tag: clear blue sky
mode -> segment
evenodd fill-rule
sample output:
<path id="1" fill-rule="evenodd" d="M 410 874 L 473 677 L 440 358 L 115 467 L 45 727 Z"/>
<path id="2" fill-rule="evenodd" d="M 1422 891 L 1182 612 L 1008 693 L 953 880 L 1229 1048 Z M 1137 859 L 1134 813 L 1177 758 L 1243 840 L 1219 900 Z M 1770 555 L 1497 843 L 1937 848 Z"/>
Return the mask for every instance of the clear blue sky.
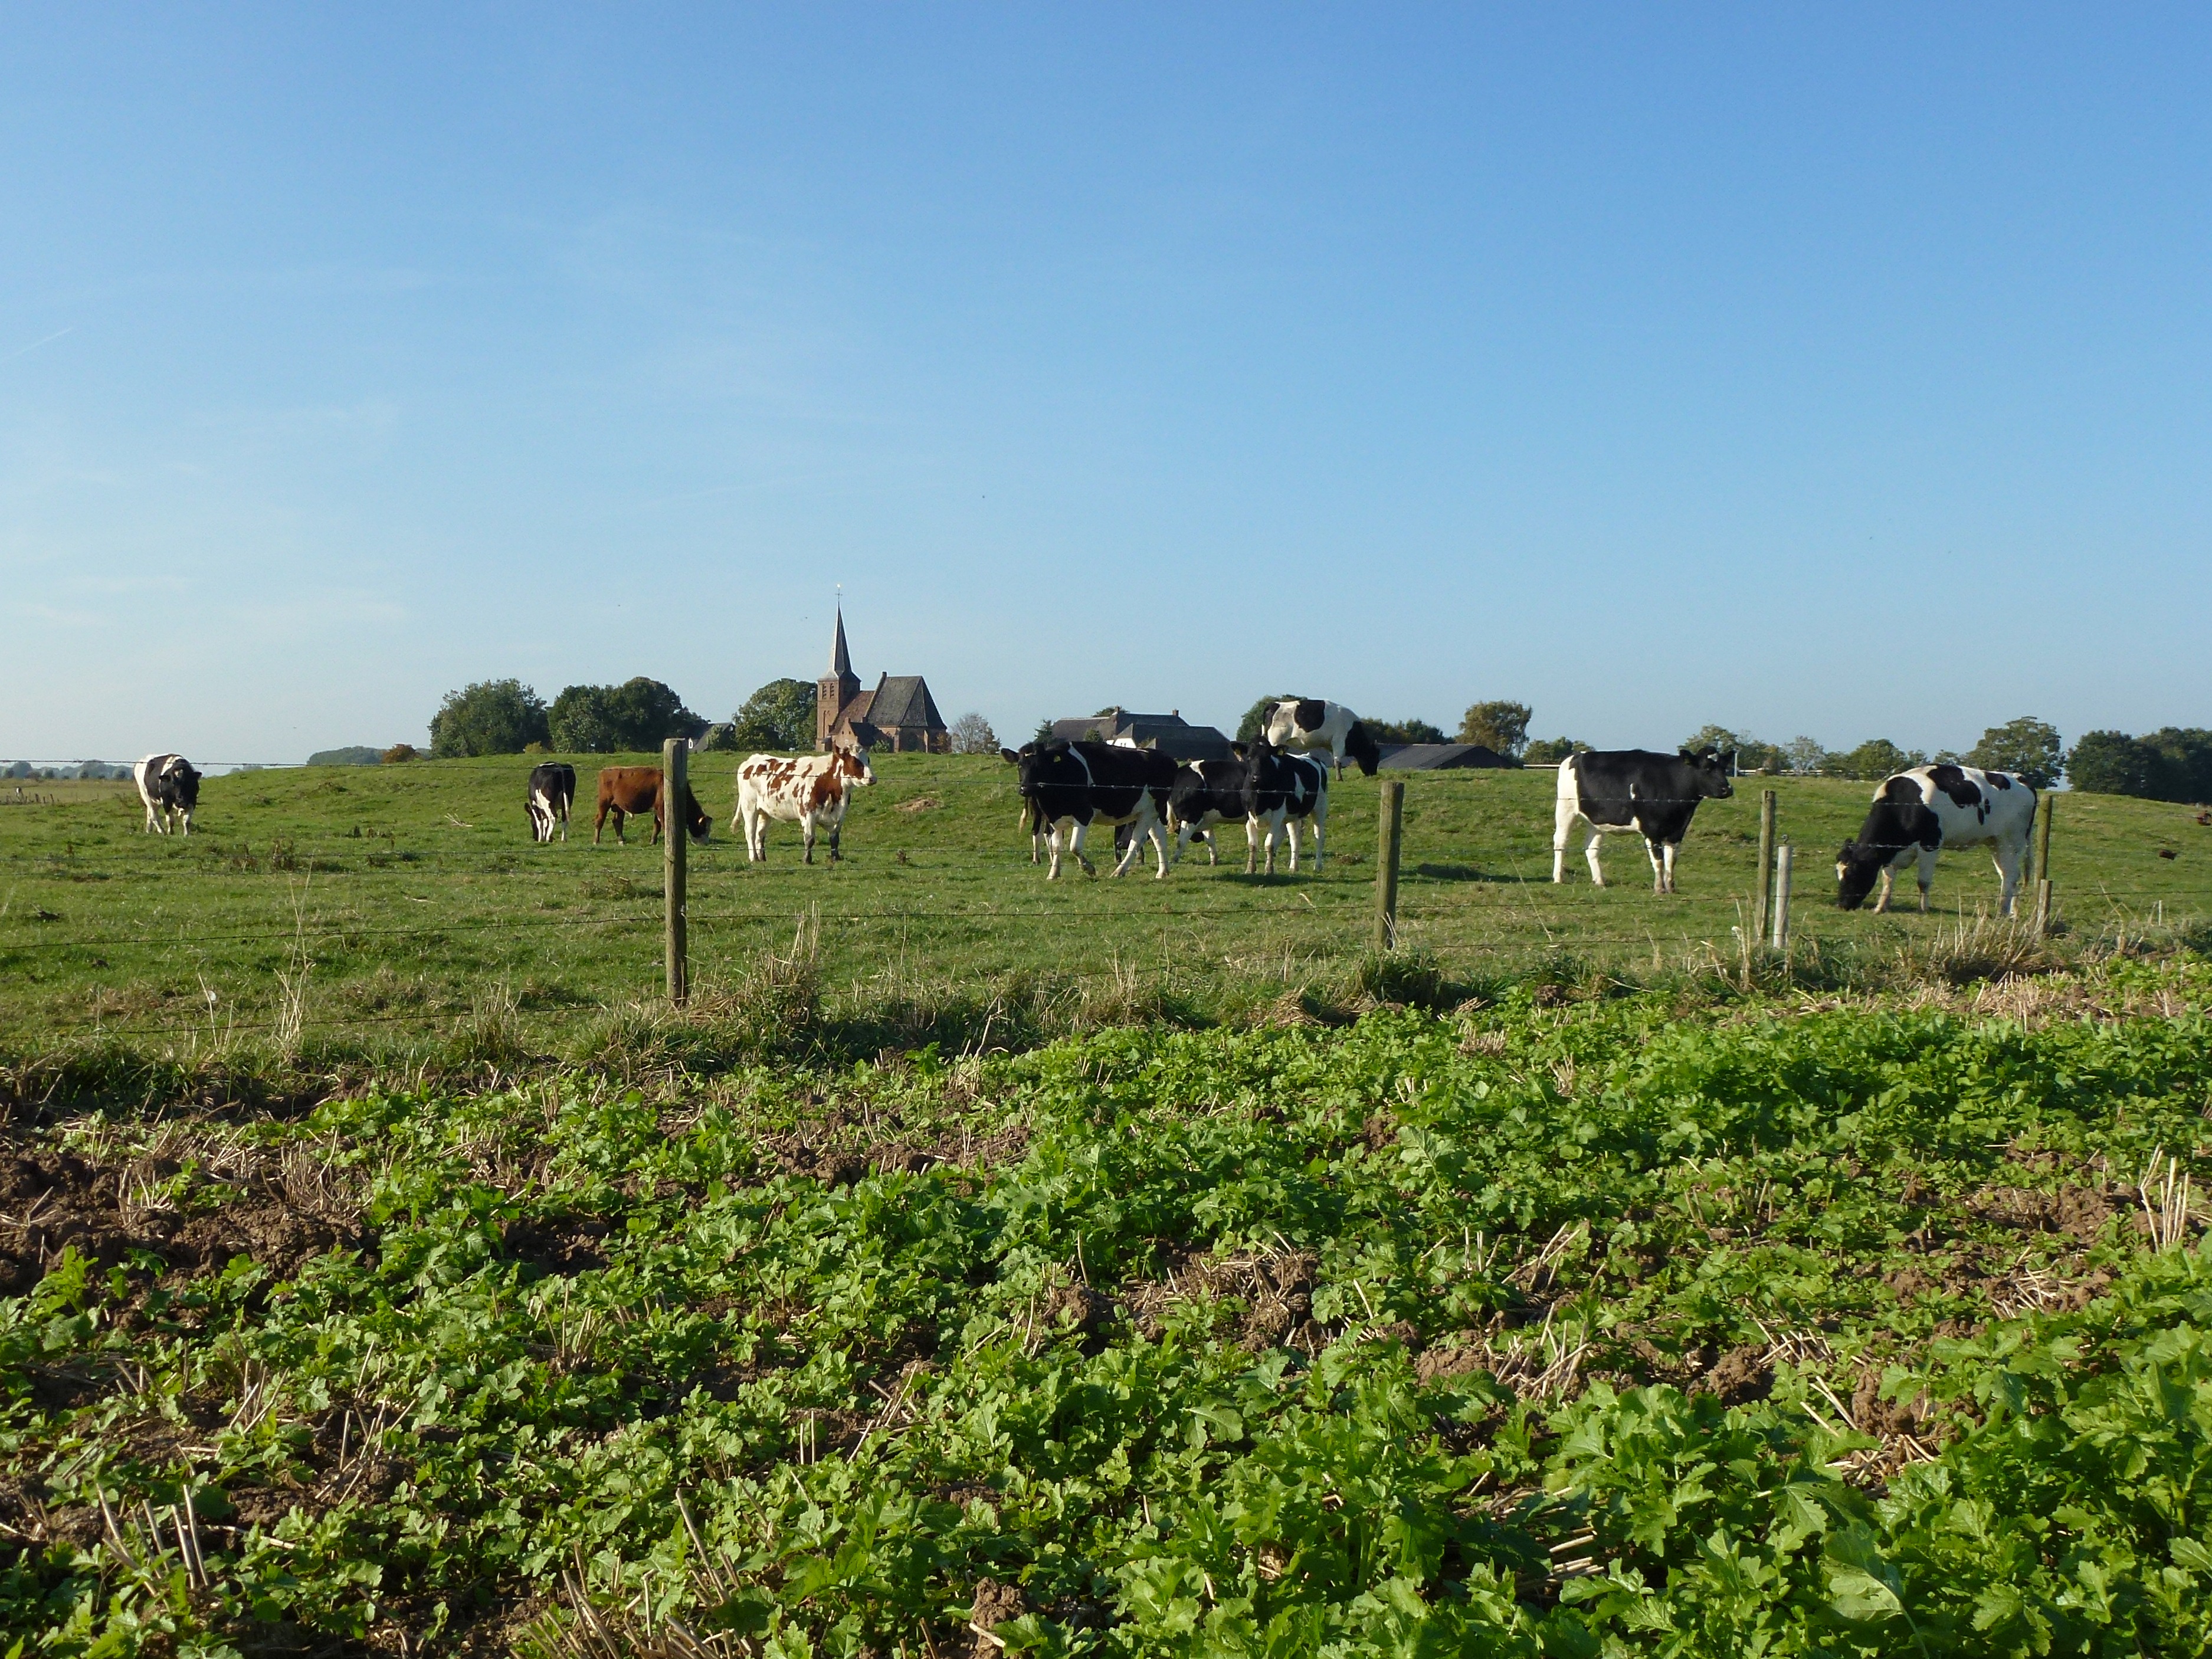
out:
<path id="1" fill-rule="evenodd" d="M 489 9 L 439 7 L 10 8 L 0 66 L 0 756 L 289 760 L 332 744 L 416 740 L 448 687 L 513 674 L 540 690 L 651 673 L 718 716 L 770 677 L 820 673 L 838 580 L 860 672 L 926 672 L 947 716 L 979 708 L 1006 734 L 1114 702 L 1227 721 L 1259 694 L 1291 689 L 1448 726 L 1476 697 L 1527 700 L 1539 729 L 1613 745 L 1672 744 L 1709 719 L 1771 737 L 1963 747 L 1987 724 L 2033 712 L 2063 730 L 2212 723 L 2212 15 L 2199 8 L 1078 8 Z"/>

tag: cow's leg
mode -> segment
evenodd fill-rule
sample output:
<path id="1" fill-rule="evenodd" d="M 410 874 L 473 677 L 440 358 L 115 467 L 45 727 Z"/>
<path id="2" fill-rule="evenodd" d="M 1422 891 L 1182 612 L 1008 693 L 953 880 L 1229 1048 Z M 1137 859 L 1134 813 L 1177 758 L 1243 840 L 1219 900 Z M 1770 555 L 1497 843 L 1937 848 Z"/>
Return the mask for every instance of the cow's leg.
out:
<path id="1" fill-rule="evenodd" d="M 805 862 L 811 866 L 813 862 L 813 854 L 816 839 L 816 819 L 811 813 L 801 815 L 799 822 L 805 842 Z"/>
<path id="2" fill-rule="evenodd" d="M 1671 896 L 1676 891 L 1675 864 L 1679 844 L 1668 842 L 1661 844 L 1663 861 L 1663 891 Z"/>
<path id="3" fill-rule="evenodd" d="M 1874 908 L 1875 914 L 1883 914 L 1887 911 L 1891 900 L 1894 878 L 1894 866 L 1884 866 L 1880 877 L 1880 891 Z"/>
<path id="4" fill-rule="evenodd" d="M 1601 834 L 1593 826 L 1585 849 L 1586 860 L 1590 871 L 1594 884 L 1601 888 L 1606 885 L 1600 861 L 1600 847 Z"/>
<path id="5" fill-rule="evenodd" d="M 1288 843 L 1289 860 L 1288 867 L 1291 873 L 1297 873 L 1298 867 L 1299 830 L 1299 820 L 1295 817 L 1286 817 L 1285 825 Z"/>
<path id="6" fill-rule="evenodd" d="M 1096 866 L 1088 858 L 1085 849 L 1089 823 L 1078 818 L 1073 822 L 1069 835 L 1069 847 L 1076 860 L 1087 874 L 1095 877 L 1097 873 Z"/>
<path id="7" fill-rule="evenodd" d="M 842 861 L 841 842 L 842 817 L 831 821 L 829 841 L 830 861 Z"/>
<path id="8" fill-rule="evenodd" d="M 2021 881 L 2022 856 L 2026 850 L 2024 841 L 2019 847 L 2008 848 L 2002 842 L 1993 845 L 1992 856 L 2001 878 L 2001 915 L 2010 918 L 2014 913 L 2015 897 Z"/>
<path id="9" fill-rule="evenodd" d="M 1645 842 L 1647 854 L 1654 872 L 1654 893 L 1663 895 L 1666 891 L 1665 870 L 1661 844 L 1647 836 Z"/>
<path id="10" fill-rule="evenodd" d="M 600 844 L 601 834 L 609 810 L 606 805 L 603 803 L 598 806 L 594 826 L 593 844 Z"/>
<path id="11" fill-rule="evenodd" d="M 1213 831 L 1210 829 L 1202 832 L 1208 849 L 1209 861 L 1210 866 L 1218 865 L 1218 848 Z"/>
<path id="12" fill-rule="evenodd" d="M 1049 855 L 1048 862 L 1048 880 L 1058 879 L 1061 871 L 1062 858 L 1060 840 L 1062 825 L 1055 821 L 1045 830 L 1044 842 Z"/>
<path id="13" fill-rule="evenodd" d="M 1565 882 L 1567 851 L 1579 812 L 1571 799 L 1560 799 L 1555 806 L 1553 882 L 1559 885 Z"/>
<path id="14" fill-rule="evenodd" d="M 1316 801 L 1310 822 L 1313 848 L 1313 871 L 1318 876 L 1323 870 L 1323 837 L 1326 815 L 1327 798 L 1325 793 Z"/>
<path id="15" fill-rule="evenodd" d="M 1929 895 L 1937 858 L 1936 850 L 1923 848 L 1919 855 L 1917 873 L 1920 913 L 1925 915 L 1929 910 Z"/>
<path id="16" fill-rule="evenodd" d="M 1248 816 L 1246 823 L 1248 839 L 1248 855 L 1246 873 L 1249 875 L 1255 872 L 1261 821 L 1256 815 Z"/>
<path id="17" fill-rule="evenodd" d="M 1265 872 L 1271 878 L 1275 872 L 1276 851 L 1279 838 L 1282 834 L 1287 819 L 1280 810 L 1267 816 L 1267 823 Z"/>
<path id="18" fill-rule="evenodd" d="M 1121 877 L 1141 857 L 1146 833 L 1135 820 L 1126 826 L 1127 842 L 1112 872 L 1114 877 Z M 1116 826 L 1116 844 L 1121 845 L 1125 826 Z"/>

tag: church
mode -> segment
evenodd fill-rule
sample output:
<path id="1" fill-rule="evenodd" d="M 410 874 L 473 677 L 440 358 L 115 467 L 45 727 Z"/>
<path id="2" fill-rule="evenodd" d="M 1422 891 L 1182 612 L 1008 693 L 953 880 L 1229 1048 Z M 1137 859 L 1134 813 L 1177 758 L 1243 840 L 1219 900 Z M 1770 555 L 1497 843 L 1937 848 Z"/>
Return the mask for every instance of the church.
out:
<path id="1" fill-rule="evenodd" d="M 876 687 L 866 690 L 853 670 L 840 606 L 837 613 L 830 671 L 817 681 L 817 749 L 824 751 L 834 743 L 854 743 L 865 749 L 950 753 L 951 738 L 922 676 L 881 676 Z"/>

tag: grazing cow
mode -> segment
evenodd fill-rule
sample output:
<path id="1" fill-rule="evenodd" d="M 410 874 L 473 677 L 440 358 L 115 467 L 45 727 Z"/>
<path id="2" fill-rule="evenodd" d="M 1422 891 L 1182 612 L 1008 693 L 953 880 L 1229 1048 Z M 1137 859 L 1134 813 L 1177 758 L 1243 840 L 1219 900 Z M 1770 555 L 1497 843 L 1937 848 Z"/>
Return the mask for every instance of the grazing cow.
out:
<path id="1" fill-rule="evenodd" d="M 2022 780 L 2006 773 L 1944 763 L 1916 767 L 1888 777 L 1879 786 L 1858 837 L 1842 845 L 1838 861 L 1838 905 L 1847 910 L 1858 908 L 1879 878 L 1881 894 L 1874 909 L 1887 911 L 1895 872 L 1917 860 L 1921 913 L 1925 913 L 1939 850 L 1949 848 L 1990 844 L 2001 879 L 2001 915 L 2012 915 L 2037 807 L 2037 792 Z"/>
<path id="2" fill-rule="evenodd" d="M 799 823 L 804 835 L 806 863 L 811 865 L 818 827 L 828 825 L 830 860 L 841 861 L 840 835 L 853 788 L 873 784 L 875 780 L 864 752 L 840 745 L 823 754 L 788 759 L 763 753 L 751 756 L 738 769 L 738 802 L 732 828 L 743 830 L 750 862 L 764 860 L 766 827 L 770 819 Z"/>
<path id="3" fill-rule="evenodd" d="M 528 779 L 527 810 L 535 843 L 550 843 L 556 823 L 563 843 L 576 788 L 575 771 L 571 764 L 547 762 L 534 767 Z"/>
<path id="4" fill-rule="evenodd" d="M 172 815 L 184 834 L 189 836 L 203 775 L 183 757 L 173 754 L 153 754 L 133 764 L 133 776 L 146 811 L 145 832 L 171 833 Z"/>
<path id="5" fill-rule="evenodd" d="M 1276 749 L 1311 752 L 1325 750 L 1331 755 L 1339 777 L 1346 757 L 1356 762 L 1364 775 L 1373 775 L 1380 762 L 1380 751 L 1367 728 L 1348 708 L 1326 701 L 1285 699 L 1276 702 L 1263 724 L 1262 735 Z"/>
<path id="6" fill-rule="evenodd" d="M 1165 817 L 1166 827 L 1173 840 L 1172 860 L 1178 861 L 1192 839 L 1203 839 L 1208 846 L 1210 863 L 1218 863 L 1212 830 L 1217 825 L 1246 817 L 1245 791 L 1249 771 L 1243 744 L 1232 744 L 1232 758 L 1186 762 L 1178 766 L 1168 799 Z M 1117 830 L 1117 847 L 1122 843 L 1122 831 Z"/>
<path id="7" fill-rule="evenodd" d="M 665 830 L 664 775 L 658 767 L 611 767 L 602 769 L 598 779 L 594 845 L 599 842 L 601 828 L 611 812 L 614 815 L 617 842 L 626 845 L 623 831 L 628 816 L 651 813 L 653 827 L 653 842 L 659 842 Z M 684 805 L 685 825 L 694 840 L 703 844 L 709 840 L 712 823 L 687 785 Z"/>
<path id="8" fill-rule="evenodd" d="M 1314 850 L 1313 868 L 1317 874 L 1322 868 L 1330 768 L 1311 755 L 1279 753 L 1264 737 L 1251 745 L 1247 757 L 1247 780 L 1244 793 L 1248 832 L 1248 874 L 1253 871 L 1252 842 L 1265 825 L 1266 873 L 1273 874 L 1277 838 L 1288 830 L 1290 871 L 1297 871 L 1299 819 L 1310 823 Z"/>
<path id="9" fill-rule="evenodd" d="M 1644 836 L 1654 872 L 1656 893 L 1674 893 L 1675 856 L 1700 799 L 1731 797 L 1735 753 L 1719 754 L 1710 747 L 1693 753 L 1686 749 L 1674 756 L 1640 750 L 1584 752 L 1568 757 L 1559 768 L 1555 812 L 1553 883 L 1565 882 L 1566 848 L 1578 820 L 1590 829 L 1585 853 L 1594 884 L 1604 887 L 1598 844 L 1605 833 L 1635 832 Z"/>
<path id="10" fill-rule="evenodd" d="M 1176 761 L 1156 750 L 1132 749 L 1097 741 L 1056 739 L 1000 751 L 1002 759 L 1018 768 L 1019 793 L 1028 806 L 1032 824 L 1042 826 L 1050 856 L 1048 879 L 1057 879 L 1061 866 L 1063 830 L 1069 851 L 1089 874 L 1097 874 L 1082 848 L 1090 825 L 1132 826 L 1132 838 L 1114 873 L 1121 876 L 1140 854 L 1146 839 L 1153 842 L 1158 861 L 1158 877 L 1164 879 L 1168 864 L 1164 815 L 1177 770 Z"/>

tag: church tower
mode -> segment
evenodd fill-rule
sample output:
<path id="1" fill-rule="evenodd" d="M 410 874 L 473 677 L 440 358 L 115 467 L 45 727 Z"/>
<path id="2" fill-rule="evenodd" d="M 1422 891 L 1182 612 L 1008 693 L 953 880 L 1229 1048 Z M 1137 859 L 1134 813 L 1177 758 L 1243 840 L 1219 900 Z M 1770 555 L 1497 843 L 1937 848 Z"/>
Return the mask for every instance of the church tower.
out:
<path id="1" fill-rule="evenodd" d="M 860 693 L 860 684 L 852 667 L 840 606 L 837 611 L 830 672 L 817 681 L 817 750 L 827 750 L 830 737 L 844 708 Z"/>

